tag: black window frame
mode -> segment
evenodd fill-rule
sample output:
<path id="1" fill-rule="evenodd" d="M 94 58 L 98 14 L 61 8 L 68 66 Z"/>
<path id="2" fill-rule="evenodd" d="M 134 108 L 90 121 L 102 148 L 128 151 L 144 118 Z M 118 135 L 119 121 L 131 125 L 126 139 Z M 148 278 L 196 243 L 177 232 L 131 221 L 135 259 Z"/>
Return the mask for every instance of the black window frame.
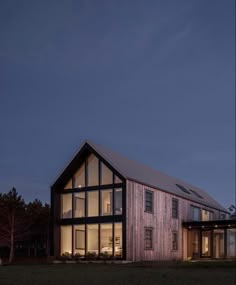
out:
<path id="1" fill-rule="evenodd" d="M 147 250 L 153 250 L 153 228 L 149 227 L 145 227 L 144 230 L 144 249 Z"/>
<path id="2" fill-rule="evenodd" d="M 190 205 L 190 220 L 193 221 L 201 221 L 202 219 L 201 212 L 201 208 L 194 205 Z M 199 211 L 198 215 L 198 219 L 196 219 L 198 220 L 194 219 L 194 215 L 193 215 L 195 207 L 197 210 L 198 208 L 198 213 Z"/>
<path id="3" fill-rule="evenodd" d="M 153 213 L 153 207 L 154 193 L 153 191 L 145 189 L 145 212 L 152 213 Z M 152 199 L 149 199 L 150 198 Z"/>
<path id="4" fill-rule="evenodd" d="M 179 199 L 175 198 L 172 198 L 172 218 L 177 219 L 179 218 Z"/>
<path id="5" fill-rule="evenodd" d="M 172 251 L 178 251 L 179 249 L 178 232 L 176 231 L 172 231 Z"/>

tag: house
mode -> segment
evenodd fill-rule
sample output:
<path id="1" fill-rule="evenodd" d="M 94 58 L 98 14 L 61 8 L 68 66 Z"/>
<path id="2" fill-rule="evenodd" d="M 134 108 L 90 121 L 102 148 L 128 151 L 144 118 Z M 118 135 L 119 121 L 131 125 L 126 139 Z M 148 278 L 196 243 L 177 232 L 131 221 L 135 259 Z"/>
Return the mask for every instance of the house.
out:
<path id="1" fill-rule="evenodd" d="M 228 211 L 203 190 L 180 180 L 169 176 L 116 153 L 99 145 L 86 141 L 80 148 L 78 152 L 62 172 L 51 187 L 51 199 L 53 227 L 52 232 L 53 256 L 58 257 L 65 253 L 73 255 L 79 255 L 83 256 L 88 254 L 101 255 L 110 255 L 114 257 L 132 261 L 149 260 L 181 260 L 207 258 L 236 258 L 236 220 L 230 220 Z"/>

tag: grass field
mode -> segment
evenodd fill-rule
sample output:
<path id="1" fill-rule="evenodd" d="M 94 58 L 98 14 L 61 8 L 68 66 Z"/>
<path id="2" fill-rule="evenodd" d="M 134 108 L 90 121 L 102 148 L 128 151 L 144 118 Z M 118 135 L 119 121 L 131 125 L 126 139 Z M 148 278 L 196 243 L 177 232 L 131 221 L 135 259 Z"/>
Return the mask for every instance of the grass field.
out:
<path id="1" fill-rule="evenodd" d="M 84 284 L 82 285 L 92 284 L 129 285 L 127 284 L 144 285 L 168 285 L 202 285 L 206 284 L 223 285 L 236 285 L 236 279 L 235 262 L 207 262 L 203 263 L 139 263 L 119 265 L 109 264 L 111 265 L 101 264 L 64 264 L 22 265 L 0 266 L 0 285 L 71 285 Z"/>

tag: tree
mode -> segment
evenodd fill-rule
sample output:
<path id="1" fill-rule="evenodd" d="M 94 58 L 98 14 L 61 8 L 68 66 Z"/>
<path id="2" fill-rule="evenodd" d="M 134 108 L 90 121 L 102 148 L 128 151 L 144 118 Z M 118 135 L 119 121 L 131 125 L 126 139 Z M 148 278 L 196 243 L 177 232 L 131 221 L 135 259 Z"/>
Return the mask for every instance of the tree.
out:
<path id="1" fill-rule="evenodd" d="M 29 226 L 27 222 L 26 205 L 24 200 L 21 195 L 18 194 L 15 188 L 12 188 L 8 193 L 0 194 L 0 242 L 10 248 L 9 263 L 12 263 L 14 256 L 14 248 L 15 242 L 23 240 L 27 237 L 28 233 Z"/>
<path id="2" fill-rule="evenodd" d="M 32 246 L 33 244 L 34 250 L 34 255 L 37 256 L 37 252 L 38 246 L 44 244 L 46 247 L 46 251 L 48 255 L 49 245 L 49 232 L 50 210 L 50 206 L 46 203 L 43 205 L 41 201 L 37 199 L 33 200 L 35 201 L 29 203 L 27 206 L 27 213 L 29 218 L 30 230 L 30 237 L 29 241 Z"/>

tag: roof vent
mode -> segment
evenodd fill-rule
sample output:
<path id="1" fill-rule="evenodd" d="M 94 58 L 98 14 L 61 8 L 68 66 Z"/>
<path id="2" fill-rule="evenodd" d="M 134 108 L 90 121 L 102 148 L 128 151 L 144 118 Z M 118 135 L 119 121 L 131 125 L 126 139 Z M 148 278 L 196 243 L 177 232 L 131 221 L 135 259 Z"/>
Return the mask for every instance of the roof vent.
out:
<path id="1" fill-rule="evenodd" d="M 191 192 L 189 191 L 184 187 L 182 185 L 176 184 L 176 186 L 184 192 L 188 194 L 191 194 Z"/>

